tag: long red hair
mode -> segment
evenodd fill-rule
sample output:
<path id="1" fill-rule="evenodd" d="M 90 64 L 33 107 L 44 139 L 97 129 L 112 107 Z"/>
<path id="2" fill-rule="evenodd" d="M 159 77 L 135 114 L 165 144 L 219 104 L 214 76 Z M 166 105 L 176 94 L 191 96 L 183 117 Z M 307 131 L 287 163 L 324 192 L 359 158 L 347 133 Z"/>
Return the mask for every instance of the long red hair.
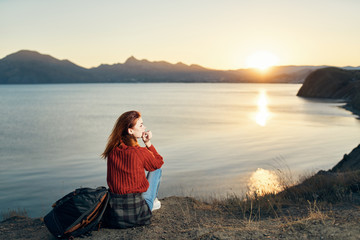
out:
<path id="1" fill-rule="evenodd" d="M 101 154 L 102 158 L 106 159 L 110 153 L 116 146 L 120 145 L 121 142 L 128 146 L 137 146 L 139 145 L 136 138 L 128 133 L 128 129 L 134 127 L 137 121 L 141 116 L 140 112 L 136 111 L 130 111 L 123 113 L 117 120 L 111 133 L 108 139 L 108 142 L 106 146 L 105 151 Z"/>

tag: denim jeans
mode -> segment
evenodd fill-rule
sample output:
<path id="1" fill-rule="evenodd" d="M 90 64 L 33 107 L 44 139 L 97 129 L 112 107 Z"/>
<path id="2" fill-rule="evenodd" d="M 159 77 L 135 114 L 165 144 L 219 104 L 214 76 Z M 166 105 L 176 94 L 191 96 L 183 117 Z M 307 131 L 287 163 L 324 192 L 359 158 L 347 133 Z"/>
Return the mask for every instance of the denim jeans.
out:
<path id="1" fill-rule="evenodd" d="M 147 177 L 147 179 L 149 183 L 149 187 L 146 192 L 142 193 L 142 195 L 148 205 L 150 209 L 151 210 L 152 210 L 154 201 L 157 196 L 160 183 L 161 175 L 162 175 L 162 171 L 161 169 L 157 169 L 157 170 L 150 172 L 148 172 Z"/>

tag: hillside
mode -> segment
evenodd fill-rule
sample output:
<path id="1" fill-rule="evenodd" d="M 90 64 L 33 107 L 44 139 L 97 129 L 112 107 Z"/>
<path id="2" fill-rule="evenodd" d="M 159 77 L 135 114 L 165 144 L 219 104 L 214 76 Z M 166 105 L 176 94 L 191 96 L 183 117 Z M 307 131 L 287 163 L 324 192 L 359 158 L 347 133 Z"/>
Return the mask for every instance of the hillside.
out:
<path id="1" fill-rule="evenodd" d="M 314 98 L 342 99 L 348 103 L 346 107 L 358 113 L 360 110 L 360 70 L 346 70 L 332 67 L 328 68 L 319 69 L 315 71 L 308 75 L 299 91 L 297 95 L 303 97 Z"/>
<path id="2" fill-rule="evenodd" d="M 152 62 L 147 60 L 139 60 L 132 56 L 123 63 L 110 64 L 102 64 L 97 67 L 89 69 L 79 66 L 67 60 L 59 60 L 51 56 L 28 50 L 21 50 L 21 51 L 11 54 L 0 60 L 0 84 L 27 84 L 50 83 L 120 83 L 143 82 L 179 82 L 240 83 L 246 82 L 253 83 L 302 83 L 306 76 L 315 69 L 321 68 L 324 66 L 284 66 L 274 67 L 268 70 L 265 74 L 253 69 L 221 70 L 208 69 L 197 65 L 187 65 L 180 62 L 173 64 L 163 61 Z"/>
<path id="3" fill-rule="evenodd" d="M 334 166 L 330 171 L 331 172 L 345 172 L 349 171 L 360 170 L 360 144 L 355 148 L 348 154 L 344 154 L 343 159 L 341 159 L 339 163 Z"/>
<path id="4" fill-rule="evenodd" d="M 18 84 L 41 83 L 71 83 L 76 82 L 80 83 L 91 82 L 97 82 L 99 79 L 89 71 L 67 60 L 59 60 L 48 55 L 43 55 L 36 52 L 23 50 L 8 56 L 0 60 L 0 83 L 5 84 Z"/>

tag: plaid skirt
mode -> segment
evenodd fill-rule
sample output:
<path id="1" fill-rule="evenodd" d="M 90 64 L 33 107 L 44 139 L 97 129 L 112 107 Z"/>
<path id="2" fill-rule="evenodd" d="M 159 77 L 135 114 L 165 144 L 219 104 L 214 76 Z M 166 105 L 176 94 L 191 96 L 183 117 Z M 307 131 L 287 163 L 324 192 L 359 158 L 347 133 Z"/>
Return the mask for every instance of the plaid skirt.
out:
<path id="1" fill-rule="evenodd" d="M 110 199 L 107 208 L 105 216 L 105 223 L 107 227 L 114 228 L 127 228 L 150 224 L 150 219 L 152 215 L 151 211 L 148 206 L 146 202 L 143 198 L 141 193 L 134 193 L 121 195 L 115 194 L 110 192 Z"/>

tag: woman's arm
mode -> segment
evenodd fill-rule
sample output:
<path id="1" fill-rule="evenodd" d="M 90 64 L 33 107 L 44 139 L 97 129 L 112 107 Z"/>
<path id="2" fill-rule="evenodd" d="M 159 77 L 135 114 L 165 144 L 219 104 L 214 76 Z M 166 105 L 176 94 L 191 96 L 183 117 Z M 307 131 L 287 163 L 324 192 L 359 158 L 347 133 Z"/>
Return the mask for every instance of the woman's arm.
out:
<path id="1" fill-rule="evenodd" d="M 160 168 L 164 164 L 162 156 L 156 151 L 155 147 L 151 144 L 150 140 L 152 137 L 152 133 L 151 131 L 147 131 L 142 133 L 142 139 L 145 145 L 146 145 L 146 149 L 143 150 L 146 152 L 143 152 L 144 162 L 144 168 L 148 171 L 153 171 Z"/>
<path id="2" fill-rule="evenodd" d="M 151 147 L 142 148 L 138 149 L 141 150 L 138 152 L 142 155 L 140 156 L 143 161 L 144 167 L 147 171 L 153 171 L 160 168 L 164 164 L 163 157 L 158 153 L 153 145 L 149 146 Z"/>

